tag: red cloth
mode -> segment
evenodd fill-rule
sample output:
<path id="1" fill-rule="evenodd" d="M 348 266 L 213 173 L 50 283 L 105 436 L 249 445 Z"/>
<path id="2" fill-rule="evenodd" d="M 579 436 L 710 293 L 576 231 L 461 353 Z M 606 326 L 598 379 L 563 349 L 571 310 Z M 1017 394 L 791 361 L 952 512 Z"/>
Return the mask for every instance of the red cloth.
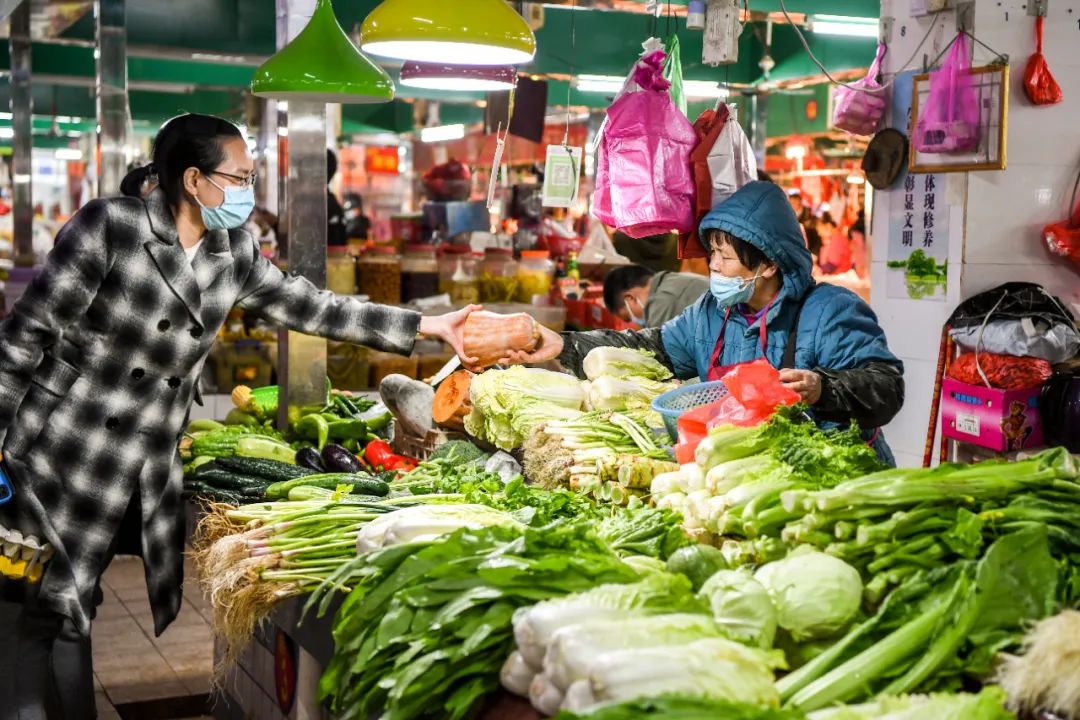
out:
<path id="1" fill-rule="evenodd" d="M 731 113 L 726 104 L 722 104 L 718 110 L 707 109 L 700 114 L 693 126 L 699 141 L 690 155 L 692 173 L 696 191 L 694 208 L 695 216 L 694 228 L 688 235 L 680 236 L 678 252 L 679 259 L 709 258 L 709 252 L 702 243 L 698 235 L 697 227 L 706 214 L 712 209 L 712 177 L 708 164 L 708 157 Z"/>

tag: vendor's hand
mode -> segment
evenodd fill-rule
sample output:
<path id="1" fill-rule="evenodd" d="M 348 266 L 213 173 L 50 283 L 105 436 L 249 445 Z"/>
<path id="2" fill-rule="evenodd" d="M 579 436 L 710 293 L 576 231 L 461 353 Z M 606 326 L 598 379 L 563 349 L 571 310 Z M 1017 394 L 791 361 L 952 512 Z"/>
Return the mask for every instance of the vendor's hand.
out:
<path id="1" fill-rule="evenodd" d="M 438 337 L 450 345 L 461 360 L 463 365 L 471 370 L 477 370 L 479 358 L 466 356 L 464 352 L 463 341 L 463 334 L 465 322 L 471 313 L 482 309 L 481 305 L 470 305 L 457 311 L 438 316 L 421 317 L 419 332 L 423 335 L 433 337 Z"/>
<path id="2" fill-rule="evenodd" d="M 822 392 L 822 376 L 813 371 L 796 369 L 782 369 L 779 373 L 782 384 L 800 395 L 802 401 L 810 405 L 814 405 L 820 400 Z"/>
<path id="3" fill-rule="evenodd" d="M 540 330 L 540 339 L 535 349 L 531 353 L 519 351 L 512 351 L 508 357 L 500 359 L 499 364 L 533 364 L 540 363 L 555 359 L 562 353 L 564 346 L 562 336 L 541 325 Z"/>

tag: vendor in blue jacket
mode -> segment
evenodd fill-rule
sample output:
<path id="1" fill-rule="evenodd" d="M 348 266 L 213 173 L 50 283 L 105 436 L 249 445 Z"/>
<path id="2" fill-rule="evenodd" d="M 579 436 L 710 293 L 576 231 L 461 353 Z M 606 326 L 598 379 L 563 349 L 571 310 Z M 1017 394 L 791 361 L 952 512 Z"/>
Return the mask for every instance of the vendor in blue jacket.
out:
<path id="1" fill-rule="evenodd" d="M 719 380 L 730 367 L 763 357 L 780 370 L 781 381 L 809 404 L 819 424 L 846 424 L 854 419 L 873 443 L 882 459 L 894 465 L 893 457 L 879 430 L 899 412 L 904 400 L 903 365 L 889 349 L 883 331 L 870 307 L 847 288 L 815 283 L 811 276 L 812 260 L 798 222 L 783 191 L 776 184 L 754 181 L 714 208 L 701 222 L 700 235 L 710 251 L 710 291 L 678 316 L 660 327 L 637 332 L 596 331 L 558 334 L 544 330 L 541 342 L 533 353 L 516 353 L 507 362 L 539 362 L 557 358 L 562 365 L 581 377 L 583 358 L 596 346 L 618 346 L 650 350 L 681 379 Z"/>

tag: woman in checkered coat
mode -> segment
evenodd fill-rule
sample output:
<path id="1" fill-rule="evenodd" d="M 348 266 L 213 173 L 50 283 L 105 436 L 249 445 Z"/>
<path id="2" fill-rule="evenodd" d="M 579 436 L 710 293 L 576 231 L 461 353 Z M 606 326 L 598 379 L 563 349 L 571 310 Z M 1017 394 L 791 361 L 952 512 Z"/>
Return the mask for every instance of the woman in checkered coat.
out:
<path id="1" fill-rule="evenodd" d="M 57 549 L 39 586 L 19 604 L 0 603 L 0 717 L 45 717 L 45 700 L 60 698 L 48 717 L 93 717 L 93 691 L 88 658 L 74 677 L 61 678 L 59 692 L 48 690 L 50 654 L 68 639 L 86 650 L 96 582 L 118 549 L 141 554 L 158 635 L 177 615 L 181 602 L 183 537 L 182 472 L 176 450 L 213 339 L 233 306 L 297 331 L 402 354 L 410 353 L 418 334 L 439 336 L 461 351 L 461 327 L 470 309 L 436 318 L 334 295 L 283 272 L 261 256 L 257 243 L 240 227 L 253 207 L 254 165 L 243 136 L 232 123 L 208 116 L 184 115 L 169 121 L 155 140 L 153 164 L 159 185 L 144 198 L 113 198 L 90 201 L 61 231 L 46 265 L 0 327 L 0 446 L 14 489 L 14 501 L 0 507 L 0 525 L 40 537 Z M 117 548 L 121 526 L 137 530 L 135 548 Z"/>

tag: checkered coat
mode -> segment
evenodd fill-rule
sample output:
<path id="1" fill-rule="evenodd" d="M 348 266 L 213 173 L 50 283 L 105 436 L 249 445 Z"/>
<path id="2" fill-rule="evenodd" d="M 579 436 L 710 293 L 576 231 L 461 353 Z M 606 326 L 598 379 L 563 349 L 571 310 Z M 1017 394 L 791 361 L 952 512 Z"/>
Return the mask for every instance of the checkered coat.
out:
<path id="1" fill-rule="evenodd" d="M 177 614 L 181 600 L 183 538 L 182 471 L 177 449 L 208 351 L 229 310 L 235 306 L 297 331 L 403 354 L 410 353 L 420 324 L 417 313 L 360 302 L 321 291 L 305 280 L 282 272 L 260 255 L 256 242 L 245 230 L 209 231 L 191 264 L 180 246 L 172 214 L 160 190 L 145 199 L 122 198 L 95 200 L 86 206 L 62 229 L 45 266 L 0 326 L 0 444 L 16 491 L 13 503 L 0 507 L 0 524 L 13 522 L 47 539 L 58 550 L 43 579 L 40 596 L 46 606 L 73 619 L 81 631 L 88 632 L 91 594 L 132 496 L 137 493 L 142 523 L 141 545 L 156 631 L 160 634 Z"/>

